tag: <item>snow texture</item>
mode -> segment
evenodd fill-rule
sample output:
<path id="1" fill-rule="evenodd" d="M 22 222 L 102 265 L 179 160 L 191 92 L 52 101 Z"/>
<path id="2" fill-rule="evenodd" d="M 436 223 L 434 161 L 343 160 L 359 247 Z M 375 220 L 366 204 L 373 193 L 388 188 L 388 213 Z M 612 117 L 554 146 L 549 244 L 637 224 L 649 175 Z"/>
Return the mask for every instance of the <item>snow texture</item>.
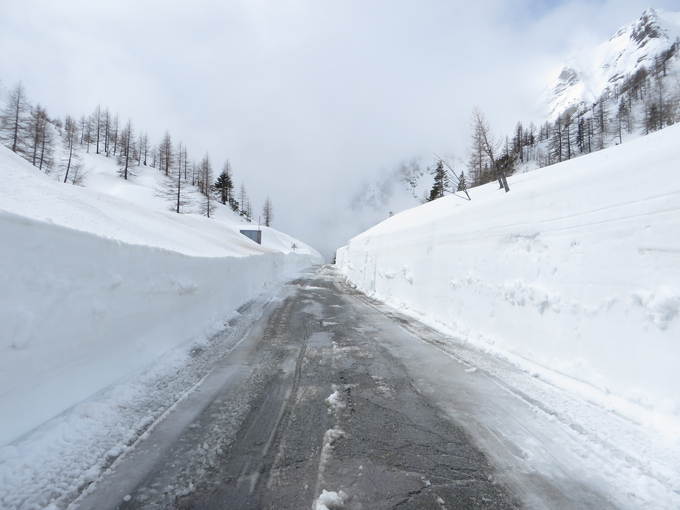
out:
<path id="1" fill-rule="evenodd" d="M 344 503 L 347 498 L 348 500 L 348 495 L 342 491 L 336 492 L 323 489 L 322 493 L 316 501 L 315 510 L 332 510 L 344 508 Z"/>
<path id="2" fill-rule="evenodd" d="M 102 156 L 86 155 L 86 165 L 93 168 L 88 176 L 90 189 L 58 183 L 6 149 L 0 146 L 0 175 L 4 184 L 0 189 L 0 308 L 0 446 L 9 444 L 40 424 L 118 381 L 138 372 L 172 348 L 203 337 L 206 330 L 226 314 L 240 306 L 273 282 L 322 260 L 317 251 L 273 229 L 263 228 L 263 247 L 237 232 L 241 228 L 252 228 L 223 207 L 215 220 L 191 214 L 181 215 L 165 211 L 165 205 L 153 192 L 161 172 L 146 167 L 135 181 L 125 181 L 116 175 L 113 161 Z M 294 241 L 300 249 L 290 249 Z"/>
<path id="3" fill-rule="evenodd" d="M 506 194 L 494 184 L 471 190 L 471 203 L 449 196 L 399 214 L 356 237 L 337 252 L 338 265 L 361 291 L 413 314 L 483 350 L 501 356 L 531 371 L 537 367 L 560 376 L 554 380 L 584 383 L 602 393 L 613 409 L 642 422 L 648 411 L 663 421 L 664 416 L 676 424 L 680 413 L 680 372 L 676 366 L 680 355 L 680 181 L 677 177 L 677 149 L 680 145 L 680 126 L 673 126 L 649 136 L 581 158 L 510 178 L 511 192 Z"/>

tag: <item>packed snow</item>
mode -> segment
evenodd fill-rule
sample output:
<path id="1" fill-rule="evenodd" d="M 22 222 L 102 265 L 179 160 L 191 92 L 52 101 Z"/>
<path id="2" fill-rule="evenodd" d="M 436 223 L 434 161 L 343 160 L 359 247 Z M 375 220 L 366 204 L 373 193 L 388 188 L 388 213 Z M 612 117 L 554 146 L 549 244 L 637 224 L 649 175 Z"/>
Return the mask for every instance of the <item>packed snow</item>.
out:
<path id="1" fill-rule="evenodd" d="M 114 158 L 84 154 L 87 188 L 64 184 L 43 173 L 7 149 L 0 146 L 0 173 L 4 184 L 0 189 L 0 258 L 3 262 L 0 284 L 0 445 L 5 445 L 113 383 L 138 372 L 174 347 L 203 337 L 207 328 L 273 283 L 301 269 L 323 261 L 317 252 L 299 241 L 265 226 L 261 246 L 239 233 L 239 229 L 258 229 L 221 206 L 212 220 L 196 214 L 176 214 L 154 193 L 161 173 L 154 168 L 140 167 L 139 176 L 127 181 L 118 176 Z"/>
<path id="2" fill-rule="evenodd" d="M 524 382 L 520 391 L 562 420 L 585 441 L 611 457 L 606 474 L 614 490 L 631 487 L 631 508 L 676 508 L 680 501 L 680 372 L 677 368 L 680 350 L 680 181 L 677 177 L 677 149 L 680 145 L 679 124 L 642 138 L 574 160 L 508 178 L 512 190 L 507 194 L 494 183 L 470 190 L 471 202 L 448 196 L 396 215 L 354 238 L 336 254 L 339 267 L 359 290 L 412 316 L 448 335 L 453 346 L 461 344 L 508 361 L 545 384 L 542 389 L 530 389 Z M 471 366 L 465 371 L 473 376 L 478 365 L 473 354 L 464 354 Z M 546 396 L 551 386 L 573 397 Z M 601 465 L 582 459 L 584 469 L 598 469 Z M 623 461 L 618 452 L 629 452 Z"/>

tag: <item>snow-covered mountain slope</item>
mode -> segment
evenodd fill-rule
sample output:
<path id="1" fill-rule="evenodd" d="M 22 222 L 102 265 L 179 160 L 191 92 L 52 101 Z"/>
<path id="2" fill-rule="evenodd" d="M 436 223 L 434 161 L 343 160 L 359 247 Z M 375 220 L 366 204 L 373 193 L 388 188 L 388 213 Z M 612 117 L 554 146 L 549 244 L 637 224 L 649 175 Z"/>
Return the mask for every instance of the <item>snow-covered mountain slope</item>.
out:
<path id="1" fill-rule="evenodd" d="M 623 145 L 529 173 L 512 176 L 510 194 L 498 190 L 495 183 L 470 190 L 472 202 L 446 197 L 396 215 L 351 240 L 337 255 L 339 264 L 360 290 L 396 306 L 407 308 L 452 330 L 464 340 L 526 366 L 549 370 L 601 390 L 602 401 L 626 414 L 637 406 L 664 415 L 680 417 L 680 373 L 678 369 L 680 328 L 680 182 L 677 178 L 677 148 L 680 144 L 680 126 L 674 126 Z"/>
<path id="2" fill-rule="evenodd" d="M 621 29 L 609 40 L 594 48 L 583 48 L 569 59 L 558 77 L 547 87 L 542 99 L 547 106 L 548 117 L 552 120 L 570 107 L 585 103 L 591 104 L 597 101 L 605 90 L 621 83 L 628 76 L 643 67 L 649 69 L 655 65 L 655 57 L 668 50 L 680 35 L 680 14 L 651 8 L 644 12 L 638 20 Z"/>
<path id="3" fill-rule="evenodd" d="M 192 214 L 168 213 L 166 204 L 156 198 L 154 191 L 160 172 L 151 168 L 140 169 L 140 176 L 129 182 L 117 177 L 114 160 L 92 155 L 84 158 L 91 190 L 56 181 L 0 145 L 0 262 L 0 445 L 4 445 L 94 393 L 140 369 L 177 345 L 203 336 L 205 329 L 259 292 L 266 285 L 322 260 L 317 251 L 282 233 L 264 227 L 262 247 L 239 233 L 239 229 L 258 227 L 242 221 L 224 206 L 217 211 L 214 219 Z"/>

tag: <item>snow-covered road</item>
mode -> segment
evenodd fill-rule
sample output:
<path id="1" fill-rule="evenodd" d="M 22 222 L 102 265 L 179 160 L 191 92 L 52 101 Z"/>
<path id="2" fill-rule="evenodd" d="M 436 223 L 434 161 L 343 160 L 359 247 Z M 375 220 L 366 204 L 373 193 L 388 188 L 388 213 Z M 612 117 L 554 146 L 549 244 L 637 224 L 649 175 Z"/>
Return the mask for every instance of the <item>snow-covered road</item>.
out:
<path id="1" fill-rule="evenodd" d="M 309 508 L 320 510 L 339 508 L 465 508 L 674 509 L 680 507 L 678 479 L 680 452 L 659 434 L 559 388 L 546 379 L 464 345 L 355 291 L 336 269 L 328 267 L 272 289 L 229 317 L 211 339 L 173 351 L 154 367 L 76 407 L 0 454 L 0 507 L 9 509 L 258 508 Z"/>

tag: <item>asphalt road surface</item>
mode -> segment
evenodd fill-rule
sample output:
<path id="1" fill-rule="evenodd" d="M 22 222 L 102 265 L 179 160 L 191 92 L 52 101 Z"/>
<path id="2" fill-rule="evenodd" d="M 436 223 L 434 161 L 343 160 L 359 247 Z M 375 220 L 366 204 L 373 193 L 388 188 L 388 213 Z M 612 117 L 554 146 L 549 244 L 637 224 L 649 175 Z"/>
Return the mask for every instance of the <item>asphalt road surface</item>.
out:
<path id="1" fill-rule="evenodd" d="M 253 328 L 192 393 L 181 402 L 76 505 L 80 509 L 321 509 L 326 508 L 369 509 L 413 509 L 614 508 L 595 489 L 563 467 L 563 476 L 516 473 L 505 451 L 513 445 L 487 424 L 513 411 L 514 400 L 483 402 L 485 394 L 499 390 L 486 386 L 489 380 L 446 353 L 436 333 L 403 317 L 353 290 L 331 267 L 305 275 L 287 285 L 280 296 L 269 303 Z M 562 454 L 547 447 L 557 459 Z"/>

